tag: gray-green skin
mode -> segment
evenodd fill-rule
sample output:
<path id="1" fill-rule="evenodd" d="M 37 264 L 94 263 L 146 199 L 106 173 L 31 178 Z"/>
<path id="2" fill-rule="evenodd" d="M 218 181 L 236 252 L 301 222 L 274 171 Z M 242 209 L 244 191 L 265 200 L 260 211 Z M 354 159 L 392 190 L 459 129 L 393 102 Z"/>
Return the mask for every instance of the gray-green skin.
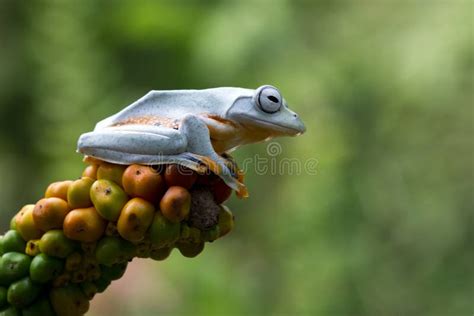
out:
<path id="1" fill-rule="evenodd" d="M 152 91 L 119 112 L 99 122 L 93 131 L 80 136 L 77 149 L 80 153 L 113 163 L 122 164 L 138 164 L 151 165 L 177 163 L 198 171 L 204 163 L 202 156 L 208 157 L 219 165 L 222 171 L 219 175 L 232 189 L 239 190 L 239 183 L 235 174 L 227 167 L 221 154 L 231 151 L 244 144 L 270 139 L 277 136 L 293 136 L 302 134 L 305 130 L 305 126 L 297 114 L 289 109 L 286 102 L 276 87 L 265 85 L 257 89 L 229 88 L 217 88 L 201 90 L 186 90 Z M 179 127 L 174 128 L 157 124 L 120 124 L 140 117 L 157 117 L 166 118 L 177 123 Z M 216 152 L 211 141 L 210 130 L 226 132 L 228 125 L 232 125 L 231 133 L 227 132 L 225 146 Z M 250 136 L 254 130 L 259 132 L 259 138 Z M 262 131 L 268 132 L 268 137 L 261 138 Z M 222 120 L 233 124 L 222 124 Z"/>

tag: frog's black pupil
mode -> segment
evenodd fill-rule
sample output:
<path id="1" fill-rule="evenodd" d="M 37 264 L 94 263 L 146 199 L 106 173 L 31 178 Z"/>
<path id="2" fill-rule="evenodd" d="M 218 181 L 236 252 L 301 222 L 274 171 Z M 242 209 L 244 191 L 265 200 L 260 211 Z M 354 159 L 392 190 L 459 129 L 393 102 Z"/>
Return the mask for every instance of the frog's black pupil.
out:
<path id="1" fill-rule="evenodd" d="M 267 98 L 271 101 L 275 103 L 278 103 L 279 102 L 278 98 L 277 98 L 273 96 L 268 96 Z"/>

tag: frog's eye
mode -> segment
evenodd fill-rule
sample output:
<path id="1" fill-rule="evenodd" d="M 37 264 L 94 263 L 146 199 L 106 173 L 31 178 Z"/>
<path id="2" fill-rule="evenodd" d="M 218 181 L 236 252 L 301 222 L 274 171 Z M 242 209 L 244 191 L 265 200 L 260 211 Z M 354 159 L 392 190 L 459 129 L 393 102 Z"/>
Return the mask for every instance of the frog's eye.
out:
<path id="1" fill-rule="evenodd" d="M 269 113 L 274 113 L 280 110 L 282 103 L 282 98 L 279 91 L 275 87 L 269 86 L 263 86 L 257 90 L 256 96 L 256 100 L 258 105 L 264 112 Z"/>

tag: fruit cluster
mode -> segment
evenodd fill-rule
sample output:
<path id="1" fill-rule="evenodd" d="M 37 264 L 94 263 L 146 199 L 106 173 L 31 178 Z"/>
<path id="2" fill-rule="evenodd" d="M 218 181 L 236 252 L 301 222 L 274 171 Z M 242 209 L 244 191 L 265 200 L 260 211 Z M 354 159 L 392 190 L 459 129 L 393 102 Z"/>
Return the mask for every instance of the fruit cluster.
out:
<path id="1" fill-rule="evenodd" d="M 90 301 L 95 294 L 103 292 L 113 281 L 122 277 L 130 261 L 135 257 L 165 260 L 176 247 L 184 257 L 194 257 L 203 251 L 205 242 L 211 242 L 229 233 L 233 227 L 234 218 L 229 209 L 221 204 L 231 196 L 231 189 L 215 174 L 200 174 L 178 165 L 168 165 L 157 168 L 140 165 L 121 166 L 86 158 L 88 164 L 79 180 L 50 183 L 43 198 L 34 205 L 26 205 L 11 219 L 10 228 L 0 239 L 0 316 L 15 315 L 69 315 L 84 315 L 88 310 Z"/>

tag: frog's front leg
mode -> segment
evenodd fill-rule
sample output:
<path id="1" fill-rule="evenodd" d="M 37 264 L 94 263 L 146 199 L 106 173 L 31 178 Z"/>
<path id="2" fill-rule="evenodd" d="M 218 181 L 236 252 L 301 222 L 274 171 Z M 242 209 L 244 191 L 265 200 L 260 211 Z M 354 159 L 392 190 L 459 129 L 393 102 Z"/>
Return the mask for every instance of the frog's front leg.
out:
<path id="1" fill-rule="evenodd" d="M 201 160 L 210 170 L 221 177 L 227 185 L 236 190 L 239 196 L 246 197 L 248 194 L 245 185 L 239 181 L 239 175 L 232 172 L 228 166 L 228 162 L 215 151 L 211 143 L 209 130 L 205 122 L 197 116 L 193 115 L 186 115 L 182 121 L 179 130 L 186 135 L 187 143 L 187 147 L 186 152 Z"/>

